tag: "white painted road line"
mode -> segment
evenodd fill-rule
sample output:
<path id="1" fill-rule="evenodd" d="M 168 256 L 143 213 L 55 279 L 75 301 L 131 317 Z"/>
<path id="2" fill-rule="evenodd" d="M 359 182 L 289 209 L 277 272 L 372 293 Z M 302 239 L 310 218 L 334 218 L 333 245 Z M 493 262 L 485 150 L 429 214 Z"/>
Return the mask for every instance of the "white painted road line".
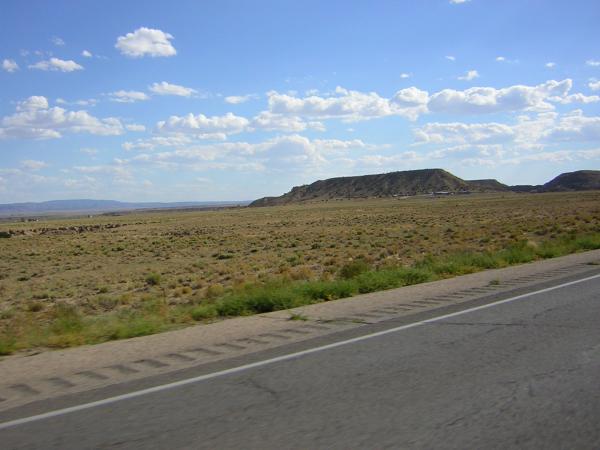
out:
<path id="1" fill-rule="evenodd" d="M 199 382 L 228 375 L 263 366 L 304 356 L 310 354 L 354 343 L 435 322 L 522 299 L 592 280 L 600 278 L 600 274 L 532 292 L 491 303 L 401 326 L 313 348 L 256 362 L 228 369 L 157 386 L 74 406 L 0 423 L 0 430 L 93 408 L 118 402 Z"/>

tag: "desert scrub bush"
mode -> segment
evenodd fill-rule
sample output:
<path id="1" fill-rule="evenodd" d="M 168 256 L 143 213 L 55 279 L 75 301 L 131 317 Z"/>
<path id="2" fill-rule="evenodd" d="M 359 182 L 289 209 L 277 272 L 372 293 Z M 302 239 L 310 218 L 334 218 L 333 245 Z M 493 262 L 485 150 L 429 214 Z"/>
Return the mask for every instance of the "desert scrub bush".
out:
<path id="1" fill-rule="evenodd" d="M 81 315 L 77 308 L 71 305 L 61 304 L 57 304 L 52 312 L 53 317 L 50 328 L 53 333 L 58 335 L 61 334 L 76 333 L 81 331 L 84 326 L 83 320 Z"/>
<path id="2" fill-rule="evenodd" d="M 369 271 L 370 267 L 367 262 L 362 259 L 359 259 L 352 261 L 345 264 L 341 267 L 338 274 L 339 278 L 344 279 L 350 279 L 356 277 L 364 272 Z"/>
<path id="3" fill-rule="evenodd" d="M 213 299 L 221 296 L 225 293 L 225 289 L 223 285 L 218 283 L 214 284 L 212 284 L 207 287 L 205 294 L 206 298 L 211 299 Z"/>
<path id="4" fill-rule="evenodd" d="M 194 307 L 191 311 L 191 316 L 194 320 L 198 321 L 216 318 L 219 314 L 217 308 L 214 304 L 204 304 Z"/>
<path id="5" fill-rule="evenodd" d="M 314 273 L 311 268 L 304 266 L 300 267 L 298 267 L 293 270 L 290 271 L 289 275 L 292 280 L 309 280 L 313 278 L 314 278 Z"/>
<path id="6" fill-rule="evenodd" d="M 428 281 L 434 278 L 433 274 L 427 270 L 414 268 L 405 268 L 399 267 L 399 268 L 379 270 L 380 271 L 371 271 L 365 272 L 355 278 L 358 288 L 358 293 L 367 293 L 420 283 Z"/>
<path id="7" fill-rule="evenodd" d="M 156 273 L 151 273 L 146 276 L 145 281 L 147 285 L 151 286 L 155 286 L 159 285 L 161 281 L 161 277 L 160 274 Z"/>
<path id="8" fill-rule="evenodd" d="M 287 309 L 301 305 L 300 298 L 289 285 L 291 284 L 281 280 L 275 280 L 263 285 L 251 285 L 245 286 L 240 292 L 233 292 L 227 295 L 215 304 L 219 315 L 224 316 L 229 316 L 246 315 L 258 313 L 265 313 L 283 309 Z"/>
<path id="9" fill-rule="evenodd" d="M 523 241 L 514 244 L 509 246 L 505 249 L 499 252 L 499 257 L 503 260 L 510 265 L 529 262 L 533 261 L 536 257 L 536 252 L 534 248 Z"/>
<path id="10" fill-rule="evenodd" d="M 15 348 L 16 341 L 15 337 L 2 333 L 4 334 L 0 334 L 0 356 L 4 356 L 12 354 L 15 351 L 16 347 Z"/>

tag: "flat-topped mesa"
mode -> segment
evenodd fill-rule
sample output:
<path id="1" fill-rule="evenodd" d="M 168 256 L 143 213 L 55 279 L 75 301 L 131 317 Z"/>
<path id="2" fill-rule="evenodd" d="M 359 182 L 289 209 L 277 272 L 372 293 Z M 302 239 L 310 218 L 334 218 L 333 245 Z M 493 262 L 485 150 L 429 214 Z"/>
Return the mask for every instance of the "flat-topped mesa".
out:
<path id="1" fill-rule="evenodd" d="M 600 190 L 600 171 L 596 170 L 581 170 L 578 171 L 563 173 L 547 183 L 543 185 L 543 190 L 548 191 L 570 191 L 593 190 Z"/>
<path id="2" fill-rule="evenodd" d="M 379 174 L 356 176 L 340 177 L 317 181 L 312 184 L 294 187 L 291 191 L 279 197 L 266 197 L 255 201 L 249 206 L 269 206 L 312 201 L 355 198 L 392 197 L 426 194 L 434 192 L 482 192 L 508 190 L 508 188 L 495 180 L 481 180 L 477 182 L 465 181 L 442 169 L 423 169 L 419 170 L 402 171 Z"/>
<path id="3" fill-rule="evenodd" d="M 509 186 L 501 183 L 494 179 L 464 180 L 442 169 L 425 169 L 419 170 L 402 171 L 370 175 L 340 177 L 317 181 L 311 184 L 293 187 L 289 192 L 278 197 L 264 197 L 253 202 L 248 206 L 271 206 L 316 201 L 339 199 L 388 197 L 395 197 L 436 193 L 463 193 L 472 192 L 476 193 L 489 192 L 546 192 L 584 190 L 600 190 L 600 171 L 590 170 L 584 170 L 562 174 L 544 185 L 529 185 Z"/>

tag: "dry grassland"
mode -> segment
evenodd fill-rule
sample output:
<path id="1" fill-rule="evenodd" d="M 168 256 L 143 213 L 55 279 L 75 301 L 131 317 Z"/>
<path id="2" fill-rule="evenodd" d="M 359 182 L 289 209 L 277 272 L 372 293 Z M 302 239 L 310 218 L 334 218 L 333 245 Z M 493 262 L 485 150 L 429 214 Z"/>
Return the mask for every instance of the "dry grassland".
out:
<path id="1" fill-rule="evenodd" d="M 0 354 L 33 347 L 62 347 L 152 333 L 219 316 L 257 312 L 251 309 L 225 310 L 212 307 L 231 293 L 281 280 L 295 284 L 350 279 L 359 273 L 402 267 L 425 268 L 424 261 L 444 260 L 467 253 L 493 255 L 509 248 L 526 248 L 531 259 L 554 256 L 594 247 L 600 235 L 600 192 L 480 195 L 439 198 L 382 199 L 331 202 L 271 208 L 244 208 L 199 212 L 160 212 L 72 219 L 53 219 L 32 223 L 0 223 L 0 236 L 10 232 L 12 237 L 0 239 Z M 461 269 L 431 271 L 436 278 L 482 269 L 489 265 L 465 264 Z M 522 261 L 505 255 L 488 267 L 494 267 Z M 332 296 L 313 300 L 322 301 L 341 295 Z"/>

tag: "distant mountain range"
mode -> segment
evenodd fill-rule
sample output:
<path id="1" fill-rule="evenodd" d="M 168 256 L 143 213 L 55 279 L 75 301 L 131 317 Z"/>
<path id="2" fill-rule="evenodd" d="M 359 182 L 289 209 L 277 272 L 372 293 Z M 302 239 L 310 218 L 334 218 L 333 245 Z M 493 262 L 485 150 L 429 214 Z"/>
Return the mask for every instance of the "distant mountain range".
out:
<path id="1" fill-rule="evenodd" d="M 501 183 L 494 179 L 470 180 L 463 180 L 442 169 L 425 169 L 359 176 L 342 177 L 320 180 L 308 185 L 294 187 L 290 192 L 278 197 L 265 197 L 252 202 L 249 206 L 270 206 L 312 201 L 339 199 L 406 196 L 436 193 L 503 192 L 538 192 L 592 190 L 600 190 L 600 171 L 586 170 L 562 174 L 545 184 L 536 186 L 531 185 L 509 186 Z"/>
<path id="2" fill-rule="evenodd" d="M 0 204 L 0 216 L 37 215 L 57 214 L 66 213 L 80 213 L 93 214 L 109 212 L 138 210 L 143 209 L 162 209 L 201 208 L 221 207 L 241 205 L 247 205 L 249 201 L 231 202 L 174 202 L 170 203 L 152 202 L 122 202 L 110 200 L 75 199 L 73 200 L 58 200 L 42 202 L 17 203 L 7 204 Z"/>
<path id="3" fill-rule="evenodd" d="M 442 194 L 476 192 L 546 192 L 567 191 L 600 190 L 600 171 L 584 170 L 562 174 L 543 185 L 527 185 L 509 186 L 501 183 L 494 179 L 464 180 L 442 169 L 425 169 L 359 176 L 341 177 L 317 181 L 312 184 L 294 187 L 290 192 L 278 197 L 265 197 L 254 201 L 208 202 L 122 202 L 111 200 L 102 200 L 82 199 L 39 202 L 0 204 L 0 216 L 30 216 L 56 214 L 91 214 L 121 212 L 136 210 L 208 208 L 235 206 L 269 206 L 314 201 L 355 198 L 394 197 L 436 193 Z"/>

